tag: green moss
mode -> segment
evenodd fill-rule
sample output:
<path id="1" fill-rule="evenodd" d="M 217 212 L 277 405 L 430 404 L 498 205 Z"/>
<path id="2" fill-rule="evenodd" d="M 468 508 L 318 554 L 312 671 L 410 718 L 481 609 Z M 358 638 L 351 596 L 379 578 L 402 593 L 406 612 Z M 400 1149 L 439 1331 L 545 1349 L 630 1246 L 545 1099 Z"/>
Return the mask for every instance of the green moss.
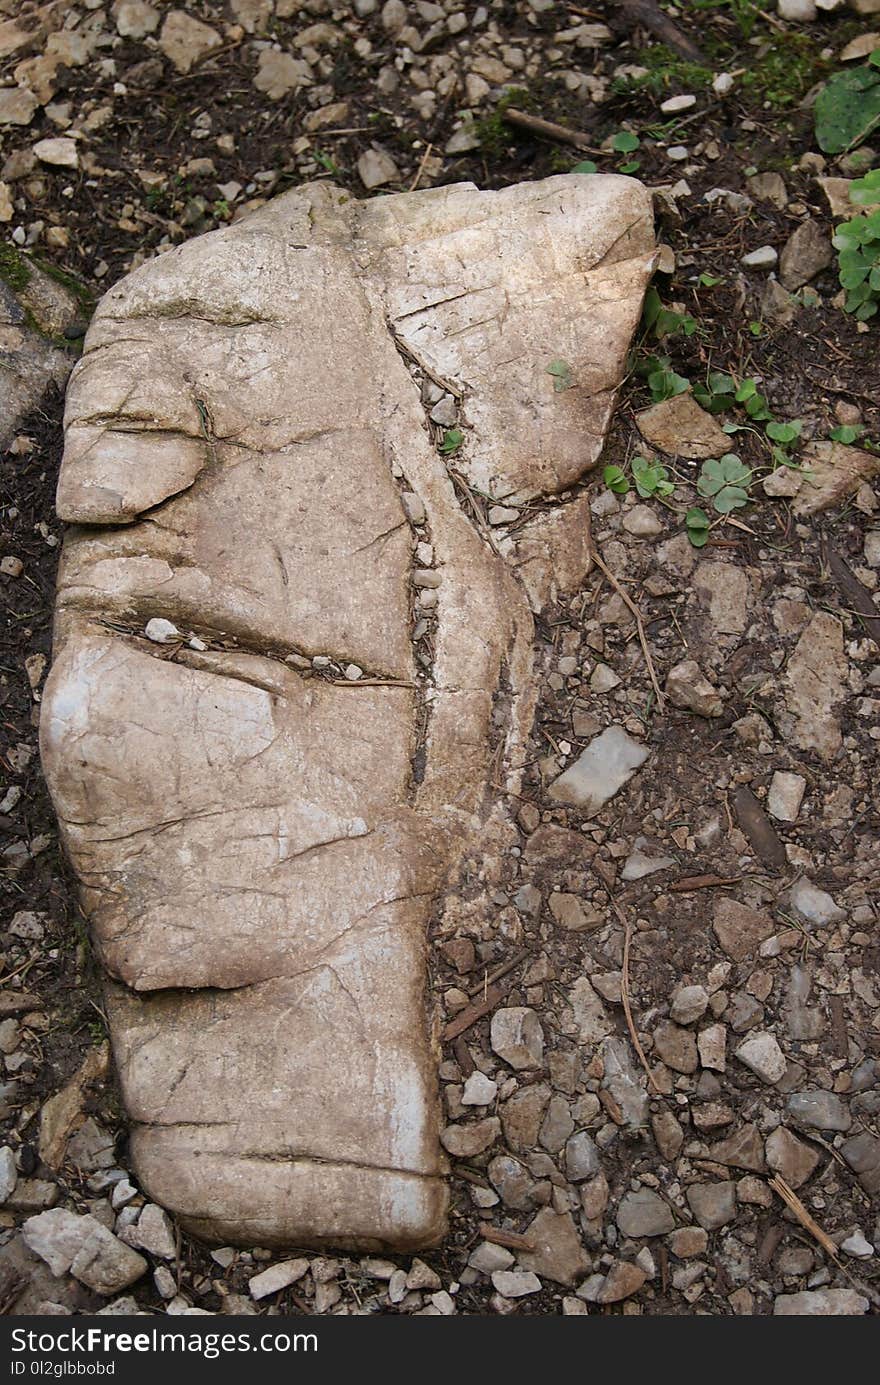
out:
<path id="1" fill-rule="evenodd" d="M 13 291 L 20 291 L 26 287 L 31 277 L 26 257 L 11 244 L 0 244 L 0 279 Z"/>
<path id="2" fill-rule="evenodd" d="M 611 90 L 618 95 L 626 95 L 639 90 L 650 90 L 660 97 L 678 86 L 691 90 L 698 90 L 710 86 L 714 73 L 712 68 L 684 60 L 663 44 L 651 44 L 640 50 L 633 64 L 649 70 L 642 76 L 614 78 Z"/>
<path id="3" fill-rule="evenodd" d="M 503 156 L 514 139 L 513 129 L 504 119 L 504 114 L 508 107 L 512 106 L 528 110 L 534 103 L 528 91 L 521 88 L 508 88 L 498 103 L 493 114 L 478 122 L 476 126 L 476 131 L 480 140 L 480 148 L 485 155 L 499 157 Z"/>
<path id="4" fill-rule="evenodd" d="M 52 279 L 69 292 L 77 301 L 86 318 L 90 318 L 94 309 L 96 298 L 94 293 L 76 277 L 66 272 L 50 261 L 45 260 L 35 255 L 31 255 L 32 262 L 47 276 Z"/>
<path id="5" fill-rule="evenodd" d="M 835 61 L 822 58 L 818 46 L 810 36 L 793 32 L 785 35 L 778 35 L 756 52 L 760 55 L 739 80 L 743 95 L 757 100 L 770 109 L 784 109 L 798 104 L 814 84 L 819 81 L 833 69 Z"/>

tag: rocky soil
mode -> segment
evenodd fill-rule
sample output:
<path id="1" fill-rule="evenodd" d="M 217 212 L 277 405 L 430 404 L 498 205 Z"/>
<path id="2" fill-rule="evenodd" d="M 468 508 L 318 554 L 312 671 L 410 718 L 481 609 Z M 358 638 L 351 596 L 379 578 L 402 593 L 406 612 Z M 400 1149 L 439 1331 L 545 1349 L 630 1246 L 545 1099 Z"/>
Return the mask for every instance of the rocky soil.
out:
<path id="1" fill-rule="evenodd" d="M 601 172 L 627 164 L 655 190 L 662 301 L 698 324 L 662 342 L 674 368 L 693 382 L 718 369 L 757 380 L 776 417 L 802 419 L 805 451 L 772 473 L 758 431 L 734 434 L 735 449 L 756 472 L 750 503 L 694 548 L 676 507 L 590 481 L 596 565 L 583 591 L 541 621 L 542 699 L 514 828 L 495 856 L 468 863 L 458 903 L 431 940 L 454 1215 L 440 1249 L 400 1260 L 205 1248 L 185 1238 L 130 1180 L 94 964 L 71 894 L 35 752 L 60 528 L 52 509 L 62 413 L 58 388 L 20 422 L 2 459 L 2 887 L 0 1301 L 5 1312 L 832 1314 L 876 1313 L 880 1300 L 880 985 L 877 748 L 880 731 L 877 327 L 862 331 L 841 310 L 830 245 L 829 177 L 849 177 L 866 167 L 864 148 L 833 162 L 816 151 L 809 103 L 843 47 L 869 30 L 872 1 L 788 20 L 762 14 L 746 36 L 725 5 L 700 7 L 680 25 L 703 48 L 704 65 L 687 63 L 605 5 L 309 0 L 41 5 L 0 0 L 0 217 L 6 235 L 0 273 L 14 290 L 18 248 L 84 288 L 53 318 L 42 302 L 28 311 L 68 359 L 94 295 L 146 258 L 306 178 L 331 176 L 358 195 L 467 179 L 492 187 L 568 169 L 589 152 L 513 129 L 496 112 L 512 86 L 518 107 L 583 132 Z M 636 369 L 624 388 L 604 460 L 623 466 L 635 455 L 663 457 L 683 504 L 692 503 L 699 461 L 731 445 L 714 420 L 694 415 L 690 394 L 654 405 Z M 857 446 L 830 453 L 829 432 L 840 425 L 864 429 Z M 639 134 L 637 155 L 610 148 L 621 130 Z"/>

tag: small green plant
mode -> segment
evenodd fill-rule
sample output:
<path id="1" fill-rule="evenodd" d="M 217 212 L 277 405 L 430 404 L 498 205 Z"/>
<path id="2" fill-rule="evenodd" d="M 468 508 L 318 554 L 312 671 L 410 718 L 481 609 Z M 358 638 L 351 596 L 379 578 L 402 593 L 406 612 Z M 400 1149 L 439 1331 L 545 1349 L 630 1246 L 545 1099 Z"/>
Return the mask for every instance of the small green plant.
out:
<path id="1" fill-rule="evenodd" d="M 658 340 L 675 334 L 680 331 L 687 337 L 692 336 L 698 327 L 697 319 L 688 314 L 678 312 L 664 306 L 656 289 L 650 286 L 645 297 L 642 319 L 642 324 L 647 334 L 652 335 Z"/>
<path id="2" fill-rule="evenodd" d="M 711 288 L 724 283 L 725 281 L 723 277 L 713 275 L 707 271 L 700 274 L 698 281 L 699 286 Z"/>
<path id="3" fill-rule="evenodd" d="M 658 403 L 686 392 L 690 385 L 688 380 L 675 372 L 668 357 L 664 356 L 651 356 L 640 367 L 640 372 L 646 376 L 653 403 Z"/>
<path id="4" fill-rule="evenodd" d="M 638 456 L 633 459 L 631 466 L 633 478 L 637 492 L 643 498 L 657 497 L 662 499 L 673 494 L 675 487 L 665 466 L 656 462 L 652 463 L 643 457 Z"/>
<path id="5" fill-rule="evenodd" d="M 447 456 L 453 455 L 461 446 L 464 440 L 464 436 L 462 432 L 456 429 L 447 429 L 444 433 L 439 449 L 442 455 Z"/>
<path id="6" fill-rule="evenodd" d="M 866 214 L 854 216 L 837 227 L 831 241 L 838 252 L 838 275 L 841 286 L 847 292 L 843 308 L 858 320 L 864 321 L 876 314 L 880 295 L 880 207 Z M 880 169 L 876 169 L 851 184 L 850 198 L 856 205 L 869 207 L 880 200 Z"/>
<path id="7" fill-rule="evenodd" d="M 866 429 L 862 425 L 840 425 L 832 429 L 829 436 L 831 440 L 846 445 L 851 445 L 858 441 Z"/>
<path id="8" fill-rule="evenodd" d="M 561 359 L 557 359 L 550 362 L 545 371 L 553 378 L 553 387 L 555 392 L 562 392 L 573 387 L 574 382 L 571 369 L 568 363 Z"/>
<path id="9" fill-rule="evenodd" d="M 613 136 L 611 143 L 611 147 L 614 152 L 625 153 L 634 153 L 640 146 L 641 142 L 640 137 L 629 131 L 621 131 Z"/>
<path id="10" fill-rule="evenodd" d="M 598 165 L 592 160 L 585 160 L 576 164 L 569 170 L 571 173 L 586 174 L 596 174 L 598 171 Z"/>
<path id="11" fill-rule="evenodd" d="M 339 176 L 341 171 L 331 156 L 320 150 L 314 150 L 314 159 L 326 172 L 334 176 Z"/>
<path id="12" fill-rule="evenodd" d="M 703 464 L 697 483 L 698 492 L 703 498 L 711 499 L 716 512 L 725 515 L 747 504 L 749 499 L 747 486 L 752 474 L 736 454 L 728 453 L 717 459 L 709 459 Z"/>
<path id="13" fill-rule="evenodd" d="M 625 472 L 618 465 L 609 465 L 604 468 L 603 477 L 606 486 L 615 494 L 624 495 L 629 492 L 630 484 Z"/>
<path id="14" fill-rule="evenodd" d="M 735 401 L 743 405 L 749 418 L 758 422 L 770 420 L 772 416 L 769 410 L 767 398 L 758 391 L 756 381 L 751 377 L 746 377 L 741 383 L 735 393 Z"/>
<path id="15" fill-rule="evenodd" d="M 733 377 L 725 372 L 710 372 L 706 385 L 699 381 L 694 385 L 693 392 L 695 400 L 703 409 L 712 414 L 718 414 L 732 407 L 735 401 L 737 386 Z"/>
<path id="16" fill-rule="evenodd" d="M 704 547 L 708 540 L 710 525 L 710 520 L 705 511 L 698 507 L 690 507 L 685 514 L 685 524 L 688 537 L 692 545 L 697 548 Z"/>

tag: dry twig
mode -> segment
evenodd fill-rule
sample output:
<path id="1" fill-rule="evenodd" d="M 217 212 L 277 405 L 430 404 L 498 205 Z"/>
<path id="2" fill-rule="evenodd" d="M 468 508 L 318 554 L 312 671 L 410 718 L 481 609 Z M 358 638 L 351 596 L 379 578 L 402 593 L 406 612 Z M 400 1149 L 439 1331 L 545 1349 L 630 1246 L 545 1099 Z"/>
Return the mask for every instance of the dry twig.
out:
<path id="1" fill-rule="evenodd" d="M 606 886 L 606 892 L 611 906 L 624 928 L 624 943 L 621 976 L 621 998 L 628 1031 L 636 1053 L 651 1086 L 657 1095 L 663 1095 L 650 1069 L 634 1023 L 629 996 L 629 960 L 631 940 L 631 923 Z"/>
<path id="2" fill-rule="evenodd" d="M 621 598 L 635 619 L 640 643 L 649 675 L 657 700 L 658 710 L 662 712 L 665 708 L 664 697 L 658 681 L 640 612 L 627 593 L 596 550 L 593 549 L 593 560 L 608 581 Z"/>
<path id="3" fill-rule="evenodd" d="M 790 1209 L 799 1222 L 803 1226 L 835 1263 L 839 1264 L 837 1246 L 815 1221 L 798 1196 L 780 1175 L 776 1174 L 768 1182 Z"/>

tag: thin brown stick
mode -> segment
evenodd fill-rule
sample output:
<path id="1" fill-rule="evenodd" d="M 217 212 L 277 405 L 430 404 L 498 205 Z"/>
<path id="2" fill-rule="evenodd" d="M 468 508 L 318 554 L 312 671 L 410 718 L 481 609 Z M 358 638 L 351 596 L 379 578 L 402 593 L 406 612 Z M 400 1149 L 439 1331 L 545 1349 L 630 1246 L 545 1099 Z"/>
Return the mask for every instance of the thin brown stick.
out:
<path id="1" fill-rule="evenodd" d="M 392 679 L 386 679 L 375 677 L 362 677 L 354 680 L 336 678 L 329 680 L 332 685 L 353 687 L 364 686 L 377 686 L 407 688 L 414 688 L 419 685 L 411 681 Z"/>
<path id="2" fill-rule="evenodd" d="M 545 139 L 570 145 L 584 152 L 598 154 L 603 152 L 592 143 L 590 136 L 583 132 L 529 114 L 513 107 L 507 107 L 502 114 L 502 119 L 509 124 Z"/>
<path id="3" fill-rule="evenodd" d="M 712 874 L 706 874 L 697 876 L 685 877 L 671 883 L 666 887 L 672 892 L 689 892 L 707 888 L 731 885 L 740 881 L 742 877 L 722 877 Z"/>
<path id="4" fill-rule="evenodd" d="M 649 675 L 657 700 L 658 710 L 665 711 L 665 700 L 659 684 L 651 655 L 640 612 L 629 596 L 596 550 L 593 549 L 593 560 L 605 577 L 621 598 L 635 619 L 640 643 Z"/>
<path id="5" fill-rule="evenodd" d="M 487 973 L 481 981 L 469 989 L 468 994 L 474 996 L 485 991 L 486 986 L 492 985 L 517 967 L 531 955 L 531 949 L 522 949 L 506 961 Z"/>
<path id="6" fill-rule="evenodd" d="M 631 923 L 606 886 L 606 892 L 611 906 L 624 928 L 624 941 L 621 978 L 621 998 L 628 1031 L 635 1050 L 651 1086 L 657 1095 L 663 1095 L 650 1069 L 634 1023 L 629 996 L 629 962 L 631 939 Z"/>
<path id="7" fill-rule="evenodd" d="M 490 988 L 482 999 L 474 1002 L 461 1011 L 447 1024 L 441 1034 L 441 1042 L 450 1042 L 466 1031 L 486 1015 L 492 1011 L 506 993 L 508 986 L 495 986 Z"/>
<path id="8" fill-rule="evenodd" d="M 524 1235 L 499 1228 L 487 1223 L 480 1223 L 480 1233 L 484 1240 L 514 1250 L 534 1250 L 534 1243 L 530 1238 Z"/>
<path id="9" fill-rule="evenodd" d="M 780 1175 L 776 1174 L 768 1182 L 790 1209 L 801 1224 L 835 1263 L 839 1264 L 837 1246 L 815 1221 L 798 1196 Z"/>
<path id="10" fill-rule="evenodd" d="M 419 165 L 416 173 L 410 185 L 409 191 L 413 191 L 417 188 L 429 157 L 430 157 L 434 147 L 432 143 L 428 143 Z"/>

